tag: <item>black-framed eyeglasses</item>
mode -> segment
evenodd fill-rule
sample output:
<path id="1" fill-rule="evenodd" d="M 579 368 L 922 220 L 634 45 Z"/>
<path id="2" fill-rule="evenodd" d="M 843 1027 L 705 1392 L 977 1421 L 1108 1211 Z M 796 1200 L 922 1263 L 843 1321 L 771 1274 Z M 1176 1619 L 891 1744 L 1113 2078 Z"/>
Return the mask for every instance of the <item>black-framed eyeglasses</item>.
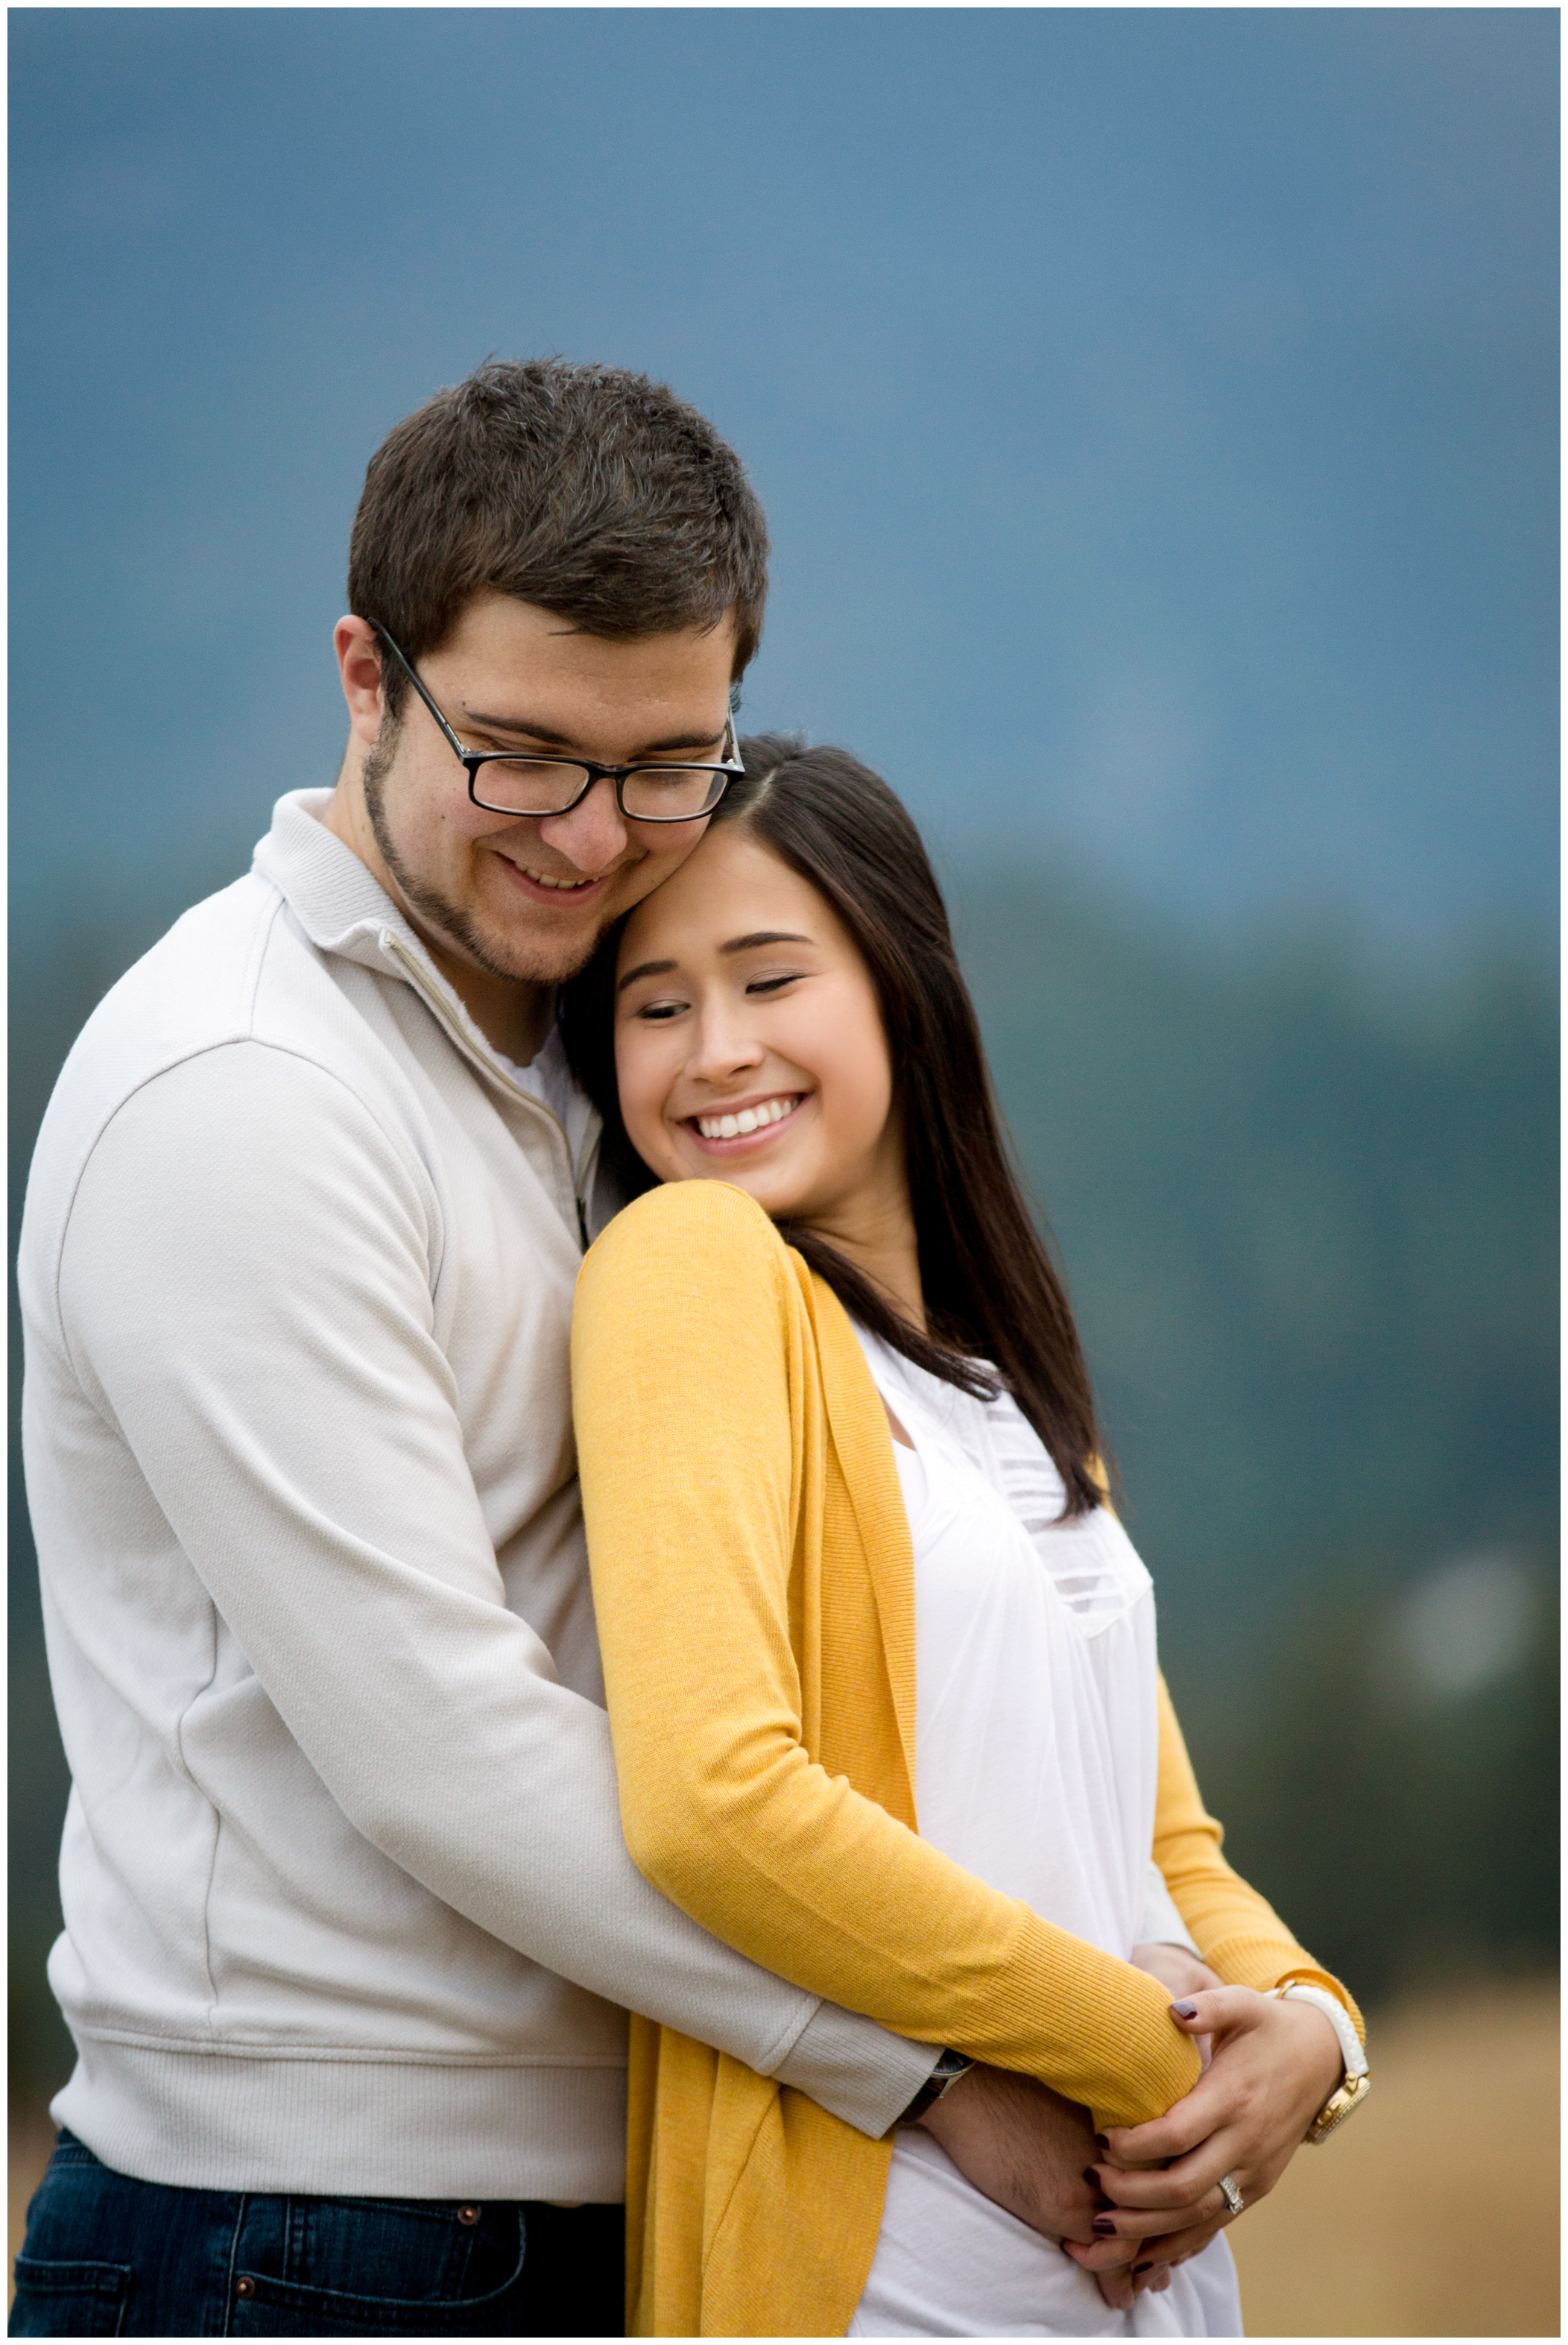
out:
<path id="1" fill-rule="evenodd" d="M 625 817 L 647 824 L 692 821 L 713 811 L 730 781 L 743 771 L 733 713 L 726 720 L 723 760 L 715 765 L 654 762 L 620 766 L 586 759 L 467 749 L 397 644 L 382 625 L 373 623 L 377 635 L 397 660 L 467 773 L 470 800 L 482 810 L 539 818 L 570 812 L 602 777 L 612 779 L 619 808 Z"/>

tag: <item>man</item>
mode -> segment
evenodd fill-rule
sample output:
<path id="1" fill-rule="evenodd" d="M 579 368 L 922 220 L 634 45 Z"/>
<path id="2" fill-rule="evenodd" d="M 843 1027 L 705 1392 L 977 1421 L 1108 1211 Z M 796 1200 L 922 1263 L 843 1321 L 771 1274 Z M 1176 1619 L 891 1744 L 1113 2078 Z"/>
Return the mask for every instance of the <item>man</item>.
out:
<path id="1" fill-rule="evenodd" d="M 79 2056 L 55 2112 L 66 2133 L 17 2267 L 20 2333 L 617 2333 L 625 2007 L 703 2037 L 875 2135 L 926 2094 L 936 2056 L 764 1974 L 689 1923 L 634 1873 L 622 1841 L 574 1478 L 566 1349 L 577 1261 L 614 1202 L 595 1193 L 595 1131 L 551 1035 L 551 988 L 693 848 L 735 754 L 730 696 L 759 639 L 766 531 L 737 460 L 699 416 L 640 377 L 555 363 L 488 366 L 399 425 L 369 467 L 336 641 L 351 733 L 335 790 L 285 797 L 248 876 L 186 915 L 96 1011 L 66 1064 L 37 1144 L 22 1245 L 27 1468 L 56 1695 L 74 1782 L 61 1863 L 66 1926 L 50 1967 Z M 931 2117 L 976 2181 L 1037 2219 L 1083 2228 L 1092 2202 L 1047 2095 L 978 2076 Z"/>

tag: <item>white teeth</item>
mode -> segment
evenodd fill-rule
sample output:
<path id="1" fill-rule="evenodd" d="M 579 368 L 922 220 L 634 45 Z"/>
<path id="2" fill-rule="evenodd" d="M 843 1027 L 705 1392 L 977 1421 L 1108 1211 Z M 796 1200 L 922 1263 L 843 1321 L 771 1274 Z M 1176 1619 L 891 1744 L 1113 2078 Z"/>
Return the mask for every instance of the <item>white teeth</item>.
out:
<path id="1" fill-rule="evenodd" d="M 777 1098 L 737 1113 L 694 1119 L 702 1136 L 709 1140 L 725 1139 L 747 1134 L 773 1124 L 789 1114 L 798 1103 L 798 1094 Z"/>
<path id="2" fill-rule="evenodd" d="M 537 884 L 547 888 L 562 891 L 573 891 L 591 883 L 587 881 L 563 879 L 530 869 L 526 867 L 519 867 L 524 869 L 526 875 Z"/>

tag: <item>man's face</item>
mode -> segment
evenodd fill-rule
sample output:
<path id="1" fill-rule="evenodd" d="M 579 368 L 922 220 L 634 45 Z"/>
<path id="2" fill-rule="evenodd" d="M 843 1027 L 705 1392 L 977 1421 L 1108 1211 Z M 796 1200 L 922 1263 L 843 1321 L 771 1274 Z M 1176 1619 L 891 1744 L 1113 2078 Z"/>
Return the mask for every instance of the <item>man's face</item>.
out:
<path id="1" fill-rule="evenodd" d="M 552 985 L 581 968 L 604 929 L 674 870 L 702 838 L 706 821 L 652 826 L 622 817 L 611 781 L 598 779 L 579 805 L 561 816 L 526 818 L 482 811 L 469 799 L 466 772 L 417 695 L 406 686 L 398 724 L 389 728 L 372 693 L 360 708 L 349 690 L 357 734 L 371 742 L 360 773 L 368 819 L 394 890 L 439 949 L 493 977 Z M 421 680 L 465 746 L 532 754 L 572 753 L 614 765 L 675 756 L 708 763 L 723 757 L 733 645 L 733 623 L 617 642 L 582 634 L 542 608 L 491 592 L 474 599 L 444 645 L 418 663 Z M 349 687 L 352 654 L 344 655 L 345 687 Z"/>

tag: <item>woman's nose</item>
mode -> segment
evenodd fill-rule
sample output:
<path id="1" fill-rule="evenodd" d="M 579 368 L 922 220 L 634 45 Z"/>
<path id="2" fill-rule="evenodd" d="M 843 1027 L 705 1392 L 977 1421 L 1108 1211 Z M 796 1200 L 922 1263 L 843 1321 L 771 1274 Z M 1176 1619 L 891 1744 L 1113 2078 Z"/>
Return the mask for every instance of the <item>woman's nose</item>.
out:
<path id="1" fill-rule="evenodd" d="M 729 1006 L 706 1008 L 697 1021 L 693 1055 L 687 1071 L 697 1080 L 721 1084 L 761 1062 L 764 1048 L 745 1021 Z"/>

